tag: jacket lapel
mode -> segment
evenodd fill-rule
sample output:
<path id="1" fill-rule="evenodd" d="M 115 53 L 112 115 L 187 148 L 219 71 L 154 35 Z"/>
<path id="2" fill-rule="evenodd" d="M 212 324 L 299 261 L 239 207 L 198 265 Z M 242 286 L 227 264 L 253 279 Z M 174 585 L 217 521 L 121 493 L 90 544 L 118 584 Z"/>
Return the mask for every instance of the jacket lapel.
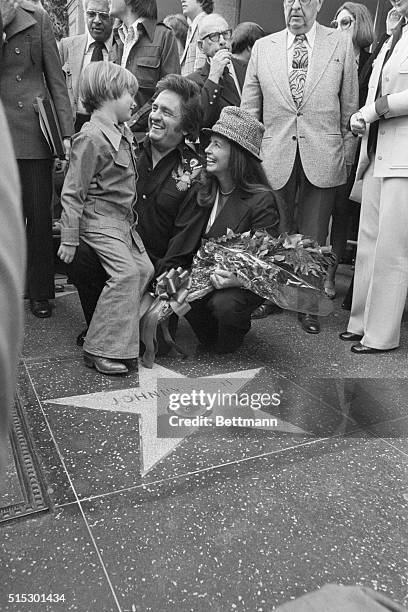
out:
<path id="1" fill-rule="evenodd" d="M 219 236 L 225 234 L 228 228 L 235 231 L 239 228 L 241 221 L 248 212 L 248 208 L 244 201 L 248 198 L 248 195 L 237 189 L 229 198 L 220 213 L 216 218 L 207 235 L 208 236 Z"/>
<path id="2" fill-rule="evenodd" d="M 272 61 L 268 61 L 268 65 L 272 78 L 283 97 L 291 107 L 296 108 L 296 106 L 293 100 L 289 84 L 287 52 L 287 31 L 283 30 L 270 36 L 270 57 L 273 58 Z"/>
<path id="3" fill-rule="evenodd" d="M 301 106 L 305 104 L 316 86 L 322 77 L 330 60 L 331 60 L 337 46 L 337 37 L 335 34 L 335 30 L 331 30 L 327 28 L 324 28 L 317 22 L 316 35 L 312 55 L 307 74 L 303 98 Z"/>
<path id="4" fill-rule="evenodd" d="M 75 97 L 77 98 L 79 94 L 79 85 L 80 77 L 82 69 L 83 61 L 86 49 L 87 37 L 87 33 L 75 39 L 73 39 L 68 51 L 69 63 L 72 75 L 72 80 L 74 92 Z"/>
<path id="5" fill-rule="evenodd" d="M 5 29 L 6 36 L 6 40 L 10 38 L 18 33 L 27 29 L 38 23 L 36 20 L 30 13 L 30 8 L 25 9 L 18 7 L 14 18 L 11 22 Z M 32 10 L 34 11 L 34 7 Z"/>
<path id="6" fill-rule="evenodd" d="M 198 22 L 196 22 L 194 27 L 191 31 L 190 36 L 187 38 L 183 53 L 180 60 L 180 64 L 181 64 L 185 61 L 189 46 L 193 38 L 198 27 Z"/>

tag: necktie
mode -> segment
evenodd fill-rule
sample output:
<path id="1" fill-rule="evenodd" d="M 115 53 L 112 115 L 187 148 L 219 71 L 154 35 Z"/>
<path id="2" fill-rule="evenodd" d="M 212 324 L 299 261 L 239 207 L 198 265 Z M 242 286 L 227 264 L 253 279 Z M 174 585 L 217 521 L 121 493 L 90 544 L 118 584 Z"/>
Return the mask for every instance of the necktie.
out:
<path id="1" fill-rule="evenodd" d="M 300 34 L 295 37 L 292 65 L 292 69 L 289 75 L 289 82 L 292 95 L 295 104 L 299 107 L 302 102 L 308 67 L 308 53 L 305 41 L 306 39 L 305 34 Z"/>
<path id="2" fill-rule="evenodd" d="M 237 90 L 236 84 L 234 79 L 228 67 L 229 66 L 226 66 L 223 72 L 223 81 L 224 87 L 232 92 L 236 92 Z"/>
<path id="3" fill-rule="evenodd" d="M 102 42 L 95 41 L 93 44 L 93 49 L 91 58 L 91 62 L 99 61 L 103 61 L 104 57 L 103 56 L 103 50 L 106 49 L 105 44 Z"/>

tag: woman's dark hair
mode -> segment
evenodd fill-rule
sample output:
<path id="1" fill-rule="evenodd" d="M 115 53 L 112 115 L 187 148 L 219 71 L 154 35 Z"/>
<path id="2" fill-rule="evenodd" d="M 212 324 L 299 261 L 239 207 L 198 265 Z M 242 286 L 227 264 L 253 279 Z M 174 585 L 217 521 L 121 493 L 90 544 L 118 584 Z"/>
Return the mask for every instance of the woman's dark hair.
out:
<path id="1" fill-rule="evenodd" d="M 353 44 L 359 49 L 363 49 L 369 46 L 373 43 L 375 37 L 373 21 L 370 11 L 366 6 L 360 3 L 350 2 L 345 2 L 336 10 L 335 18 L 337 18 L 338 14 L 344 9 L 348 11 L 355 20 L 355 23 L 353 35 Z"/>
<path id="2" fill-rule="evenodd" d="M 131 7 L 132 12 L 139 17 L 148 18 L 148 19 L 157 20 L 158 11 L 157 10 L 157 0 L 125 0 L 126 4 Z"/>
<path id="3" fill-rule="evenodd" d="M 181 14 L 176 14 L 172 15 L 169 15 L 164 18 L 163 23 L 173 30 L 176 39 L 180 40 L 184 48 L 185 47 L 187 38 L 188 28 L 188 23 L 186 18 Z"/>
<path id="4" fill-rule="evenodd" d="M 214 1 L 212 0 L 198 0 L 202 7 L 202 10 L 208 14 L 212 13 L 214 9 Z"/>
<path id="5" fill-rule="evenodd" d="M 260 161 L 234 142 L 228 139 L 224 139 L 230 143 L 231 149 L 229 164 L 233 182 L 235 187 L 249 193 L 273 192 Z M 198 193 L 198 203 L 202 206 L 212 206 L 214 202 L 216 190 L 218 186 L 218 182 L 216 177 L 209 174 L 204 170 L 201 176 L 201 186 Z M 217 133 L 217 137 L 220 137 Z"/>
<path id="6" fill-rule="evenodd" d="M 186 133 L 186 137 L 190 140 L 194 141 L 198 138 L 199 131 L 203 116 L 201 101 L 200 89 L 196 83 L 183 76 L 175 74 L 169 74 L 159 81 L 156 86 L 155 97 L 162 92 L 166 90 L 174 92 L 179 96 L 181 101 L 182 129 Z"/>

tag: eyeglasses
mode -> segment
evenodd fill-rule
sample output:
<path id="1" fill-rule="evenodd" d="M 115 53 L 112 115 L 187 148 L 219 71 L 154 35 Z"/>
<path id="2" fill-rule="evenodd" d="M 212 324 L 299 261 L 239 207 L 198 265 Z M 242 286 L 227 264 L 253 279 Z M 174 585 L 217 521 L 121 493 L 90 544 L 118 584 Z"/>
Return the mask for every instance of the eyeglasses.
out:
<path id="1" fill-rule="evenodd" d="M 311 0 L 299 0 L 300 4 L 304 6 L 308 6 L 311 2 Z M 292 5 L 294 4 L 295 0 L 285 0 L 287 5 L 291 6 Z"/>
<path id="2" fill-rule="evenodd" d="M 202 40 L 209 38 L 211 42 L 217 43 L 220 41 L 220 37 L 223 36 L 224 40 L 228 41 L 229 40 L 231 39 L 232 35 L 232 31 L 233 30 L 229 29 L 228 30 L 221 32 L 216 32 L 208 34 L 202 37 L 201 41 Z"/>
<path id="3" fill-rule="evenodd" d="M 111 18 L 110 14 L 106 12 L 95 11 L 89 10 L 90 11 L 86 11 L 86 13 L 87 17 L 91 20 L 95 19 L 98 15 L 98 18 L 102 21 L 109 21 Z"/>
<path id="4" fill-rule="evenodd" d="M 334 20 L 331 23 L 331 27 L 336 29 L 339 28 L 342 30 L 345 30 L 349 28 L 355 20 L 350 17 L 343 17 L 340 21 Z"/>

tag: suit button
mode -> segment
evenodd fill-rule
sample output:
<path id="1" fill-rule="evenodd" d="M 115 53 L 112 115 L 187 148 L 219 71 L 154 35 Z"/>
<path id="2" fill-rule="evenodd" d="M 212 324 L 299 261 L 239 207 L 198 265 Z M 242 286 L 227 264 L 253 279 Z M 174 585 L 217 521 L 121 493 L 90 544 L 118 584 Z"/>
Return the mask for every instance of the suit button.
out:
<path id="1" fill-rule="evenodd" d="M 215 88 L 214 93 L 218 93 L 218 89 L 216 89 Z M 215 97 L 215 96 L 214 95 L 214 97 Z"/>
<path id="2" fill-rule="evenodd" d="M 147 198 L 147 197 L 144 193 L 142 196 L 143 201 L 144 200 L 148 199 Z"/>
<path id="3" fill-rule="evenodd" d="M 387 76 L 385 79 L 387 82 L 391 79 Z"/>
<path id="4" fill-rule="evenodd" d="M 23 108 L 23 103 L 20 101 L 18 101 L 17 104 L 18 108 Z"/>
<path id="5" fill-rule="evenodd" d="M 378 156 L 378 160 L 382 161 L 381 160 L 384 158 L 382 156 Z"/>
<path id="6" fill-rule="evenodd" d="M 23 79 L 22 78 L 20 75 L 16 75 L 16 81 L 19 82 Z"/>
<path id="7" fill-rule="evenodd" d="M 292 136 L 292 140 L 295 141 L 297 140 L 297 137 L 296 136 Z"/>
<path id="8" fill-rule="evenodd" d="M 16 47 L 15 49 L 15 53 L 18 54 L 22 53 L 21 52 L 20 48 Z"/>
<path id="9" fill-rule="evenodd" d="M 297 114 L 298 118 L 300 116 L 303 116 L 303 113 L 298 111 Z"/>
<path id="10" fill-rule="evenodd" d="M 386 131 L 385 130 L 381 130 L 380 133 L 380 135 L 385 135 L 386 133 Z"/>

